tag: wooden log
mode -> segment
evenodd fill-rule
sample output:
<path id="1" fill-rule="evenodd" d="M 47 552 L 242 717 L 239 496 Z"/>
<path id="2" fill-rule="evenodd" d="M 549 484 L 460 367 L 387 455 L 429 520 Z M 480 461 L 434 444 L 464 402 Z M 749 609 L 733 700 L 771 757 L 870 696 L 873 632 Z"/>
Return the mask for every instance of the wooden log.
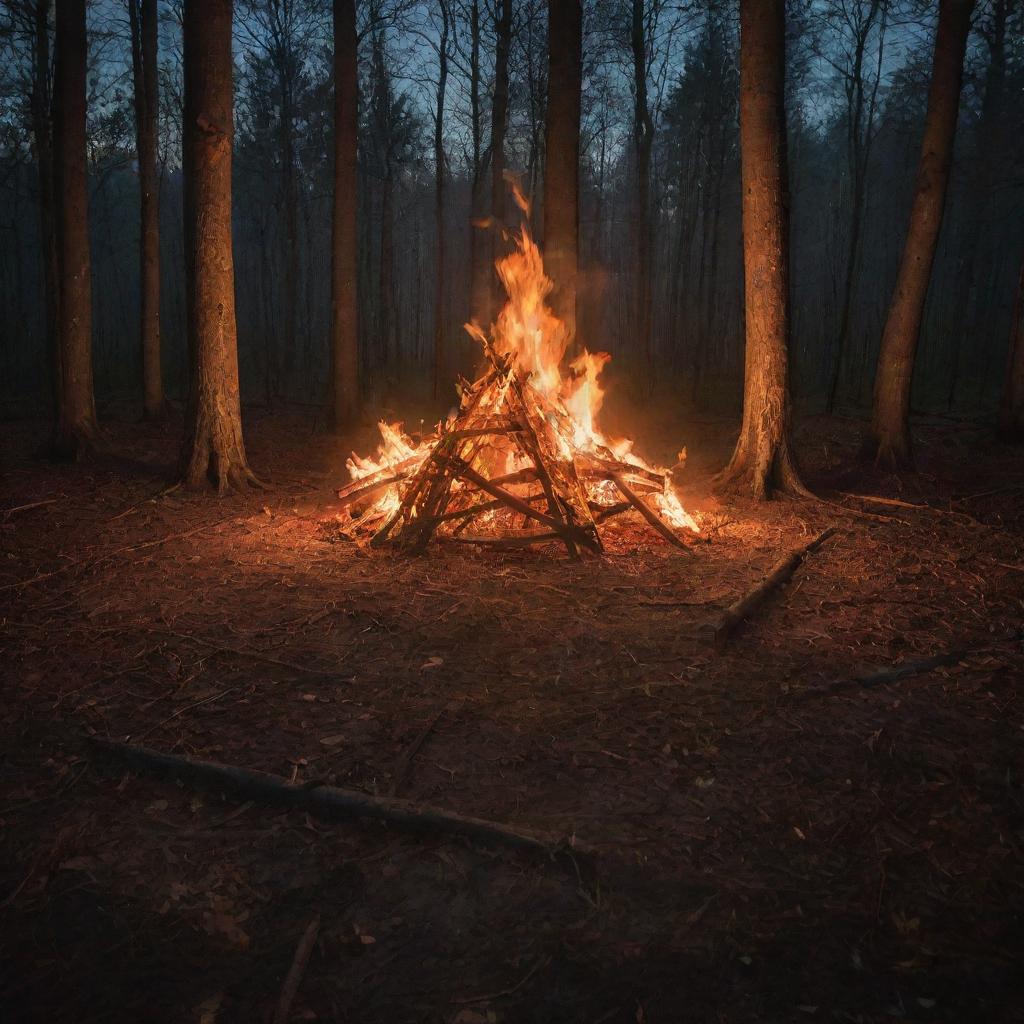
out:
<path id="1" fill-rule="evenodd" d="M 467 464 L 463 462 L 455 468 L 458 475 L 500 500 L 511 509 L 536 520 L 555 532 L 564 541 L 585 540 L 580 529 L 539 511 L 515 495 L 493 484 Z"/>
<path id="2" fill-rule="evenodd" d="M 395 482 L 408 476 L 409 472 L 414 469 L 421 460 L 421 456 L 414 456 L 393 465 L 385 467 L 364 477 L 353 480 L 348 484 L 337 491 L 337 496 L 341 499 L 348 499 L 346 504 L 354 500 L 367 488 L 374 488 Z"/>
<path id="3" fill-rule="evenodd" d="M 648 523 L 671 544 L 692 556 L 693 554 L 688 545 L 678 537 L 624 480 L 620 474 L 613 474 L 611 478 L 621 493 L 641 514 Z"/>
<path id="4" fill-rule="evenodd" d="M 296 808 L 327 819 L 366 817 L 414 831 L 443 833 L 463 836 L 476 841 L 535 852 L 549 856 L 565 848 L 580 849 L 578 845 L 559 836 L 515 828 L 497 822 L 461 815 L 428 805 L 393 797 L 376 796 L 317 783 L 295 784 L 279 775 L 171 754 L 97 737 L 87 737 L 88 741 L 100 752 L 134 769 L 178 780 L 186 784 L 291 808 Z"/>
<path id="5" fill-rule="evenodd" d="M 360 499 L 401 481 L 407 478 L 407 474 L 401 473 L 383 477 L 360 487 L 351 489 L 347 488 L 338 492 L 340 500 L 340 508 L 344 508 L 359 501 Z"/>
<path id="6" fill-rule="evenodd" d="M 829 527 L 809 542 L 778 561 L 766 577 L 727 609 L 712 628 L 713 644 L 718 651 L 723 650 L 730 636 L 737 626 L 745 619 L 780 585 L 791 578 L 806 556 L 814 551 L 836 531 L 833 527 Z"/>
<path id="7" fill-rule="evenodd" d="M 531 532 L 523 531 L 521 532 L 487 536 L 468 536 L 454 535 L 451 539 L 455 542 L 475 545 L 497 549 L 514 549 L 527 547 L 537 544 L 565 540 L 562 536 L 552 531 Z"/>

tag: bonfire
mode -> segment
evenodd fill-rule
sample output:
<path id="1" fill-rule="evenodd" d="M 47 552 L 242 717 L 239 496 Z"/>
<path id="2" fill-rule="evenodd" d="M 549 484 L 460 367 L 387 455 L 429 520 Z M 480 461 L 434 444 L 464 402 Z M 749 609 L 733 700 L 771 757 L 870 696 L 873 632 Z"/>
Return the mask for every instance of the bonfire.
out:
<path id="1" fill-rule="evenodd" d="M 382 442 L 374 458 L 353 454 L 346 464 L 353 481 L 337 493 L 351 515 L 350 533 L 374 546 L 389 544 L 411 552 L 420 552 L 434 538 L 506 549 L 559 541 L 574 558 L 581 551 L 603 551 L 599 525 L 634 509 L 669 543 L 688 551 L 680 531 L 698 531 L 673 489 L 670 470 L 648 464 L 632 451 L 632 441 L 607 438 L 596 426 L 604 395 L 599 378 L 610 356 L 586 351 L 567 361 L 568 338 L 563 324 L 546 304 L 553 285 L 544 272 L 541 256 L 524 223 L 515 237 L 515 248 L 495 266 L 509 298 L 488 333 L 475 323 L 465 328 L 481 345 L 486 358 L 484 374 L 474 382 L 460 382 L 461 406 L 429 435 L 415 442 L 397 424 L 379 423 Z M 519 207 L 528 214 L 526 200 L 516 191 Z"/>

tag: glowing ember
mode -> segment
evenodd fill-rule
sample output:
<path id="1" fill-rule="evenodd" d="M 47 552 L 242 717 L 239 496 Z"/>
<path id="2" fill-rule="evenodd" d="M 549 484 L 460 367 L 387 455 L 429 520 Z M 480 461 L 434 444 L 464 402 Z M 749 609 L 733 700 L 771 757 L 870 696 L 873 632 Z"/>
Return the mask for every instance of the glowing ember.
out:
<path id="1" fill-rule="evenodd" d="M 604 395 L 599 379 L 609 355 L 584 351 L 563 368 L 568 342 L 565 327 L 545 302 L 553 284 L 544 272 L 541 255 L 524 224 L 516 238 L 516 249 L 495 265 L 509 298 L 488 335 L 475 322 L 465 328 L 482 346 L 492 368 L 476 382 L 463 388 L 460 411 L 417 444 L 396 424 L 379 423 L 382 442 L 373 459 L 353 454 L 346 464 L 353 482 L 338 493 L 354 512 L 353 530 L 377 543 L 389 540 L 420 550 L 434 534 L 472 543 L 518 546 L 546 540 L 561 540 L 573 555 L 579 547 L 600 551 L 597 523 L 634 508 L 669 541 L 685 546 L 668 527 L 698 531 L 670 484 L 670 471 L 650 465 L 632 453 L 632 441 L 608 439 L 596 426 Z M 516 189 L 515 199 L 526 213 L 527 203 Z"/>

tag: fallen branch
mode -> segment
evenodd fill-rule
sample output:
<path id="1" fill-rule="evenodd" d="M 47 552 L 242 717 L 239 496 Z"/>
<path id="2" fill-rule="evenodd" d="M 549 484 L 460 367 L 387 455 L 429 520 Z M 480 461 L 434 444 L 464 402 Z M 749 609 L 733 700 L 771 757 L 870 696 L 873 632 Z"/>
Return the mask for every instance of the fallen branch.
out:
<path id="1" fill-rule="evenodd" d="M 96 737 L 88 737 L 88 741 L 99 751 L 135 769 L 171 778 L 198 787 L 211 788 L 245 798 L 304 810 L 322 818 L 366 817 L 416 831 L 460 835 L 481 842 L 501 845 L 551 856 L 568 847 L 575 853 L 583 852 L 578 845 L 562 837 L 517 829 L 495 822 L 461 815 L 417 802 L 391 797 L 376 796 L 317 783 L 295 784 L 278 775 L 170 754 Z"/>
<path id="2" fill-rule="evenodd" d="M 790 703 L 878 685 L 882 685 L 931 671 L 936 668 L 954 665 L 962 661 L 972 652 L 965 649 L 956 650 L 925 658 L 904 661 L 880 670 L 848 679 L 841 679 L 819 686 L 796 692 L 789 699 Z"/>
<path id="3" fill-rule="evenodd" d="M 737 626 L 753 612 L 780 585 L 790 579 L 807 554 L 812 553 L 829 537 L 836 531 L 831 526 L 805 545 L 781 559 L 764 579 L 727 609 L 712 629 L 714 646 L 719 652 L 724 648 L 730 636 Z"/>
<path id="4" fill-rule="evenodd" d="M 291 1006 L 302 980 L 310 957 L 315 945 L 320 926 L 320 919 L 318 915 L 311 920 L 300 940 L 295 953 L 293 961 L 282 988 L 273 1019 L 273 1024 L 287 1024 L 290 1017 Z"/>
<path id="5" fill-rule="evenodd" d="M 437 723 L 446 710 L 442 707 L 431 717 L 399 759 L 393 778 L 388 790 L 388 795 L 392 797 L 397 796 L 407 777 L 414 759 L 421 748 L 432 732 Z"/>

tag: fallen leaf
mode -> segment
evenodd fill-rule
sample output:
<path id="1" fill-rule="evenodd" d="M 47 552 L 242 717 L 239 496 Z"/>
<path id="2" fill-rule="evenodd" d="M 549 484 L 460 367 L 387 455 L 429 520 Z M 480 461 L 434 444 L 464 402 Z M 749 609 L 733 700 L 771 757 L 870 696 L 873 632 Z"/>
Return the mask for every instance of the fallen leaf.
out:
<path id="1" fill-rule="evenodd" d="M 341 744 L 345 740 L 345 736 L 341 734 L 331 735 L 333 736 L 322 737 L 319 742 L 324 746 L 331 747 Z"/>

